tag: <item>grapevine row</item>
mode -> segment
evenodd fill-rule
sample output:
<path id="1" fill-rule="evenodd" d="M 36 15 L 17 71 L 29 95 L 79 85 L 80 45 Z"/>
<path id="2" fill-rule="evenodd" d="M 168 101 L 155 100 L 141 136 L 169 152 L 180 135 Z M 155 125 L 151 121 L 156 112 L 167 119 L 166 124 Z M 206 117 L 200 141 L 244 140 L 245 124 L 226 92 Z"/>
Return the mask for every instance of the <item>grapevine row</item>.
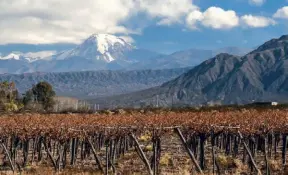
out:
<path id="1" fill-rule="evenodd" d="M 72 166 L 76 164 L 78 159 L 84 160 L 89 157 L 93 157 L 98 169 L 107 175 L 110 169 L 115 173 L 116 171 L 115 162 L 125 153 L 134 148 L 145 166 L 149 174 L 159 174 L 159 160 L 161 156 L 161 138 L 174 133 L 178 136 L 193 164 L 194 169 L 200 173 L 204 173 L 209 168 L 213 173 L 222 174 L 215 158 L 217 154 L 217 150 L 223 150 L 228 155 L 232 155 L 236 157 L 242 156 L 243 163 L 248 163 L 252 171 L 261 174 L 264 170 L 260 168 L 256 158 L 258 151 L 262 152 L 266 163 L 266 173 L 271 171 L 268 164 L 268 159 L 272 159 L 272 154 L 277 155 L 280 149 L 283 167 L 286 165 L 286 155 L 288 127 L 288 118 L 287 111 L 267 109 L 268 110 L 246 110 L 199 112 L 169 112 L 142 114 L 144 113 L 108 115 L 88 114 L 19 114 L 0 116 L 0 140 L 2 148 L 0 146 L 0 153 L 5 155 L 2 162 L 8 161 L 11 169 L 16 172 L 17 159 L 17 153 L 21 152 L 23 156 L 23 160 L 21 165 L 17 167 L 25 167 L 28 162 L 41 162 L 44 158 L 48 158 L 56 171 L 59 171 L 68 165 Z M 148 132 L 152 134 L 153 154 L 149 155 L 145 154 L 138 140 L 138 136 Z M 205 158 L 208 152 L 205 145 L 212 145 L 212 165 L 207 165 Z M 99 154 L 101 148 L 105 148 L 105 155 L 101 157 Z"/>

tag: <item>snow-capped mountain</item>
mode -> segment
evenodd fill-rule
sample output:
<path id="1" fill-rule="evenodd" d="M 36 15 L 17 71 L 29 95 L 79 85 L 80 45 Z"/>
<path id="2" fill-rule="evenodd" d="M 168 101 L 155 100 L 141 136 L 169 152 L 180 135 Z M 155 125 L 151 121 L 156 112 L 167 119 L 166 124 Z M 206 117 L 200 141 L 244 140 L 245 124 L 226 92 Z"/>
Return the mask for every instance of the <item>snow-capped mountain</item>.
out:
<path id="1" fill-rule="evenodd" d="M 169 69 L 195 66 L 202 61 L 213 57 L 217 51 L 209 50 L 201 50 L 193 49 L 176 52 L 170 55 L 165 55 L 155 52 L 143 49 L 137 48 L 120 37 L 108 34 L 94 34 L 90 36 L 80 44 L 69 50 L 63 51 L 46 51 L 22 53 L 20 52 L 13 52 L 5 55 L 0 53 L 0 73 L 13 73 L 36 72 L 60 72 L 104 70 L 128 70 L 151 69 Z M 224 52 L 231 53 L 234 49 L 222 49 Z"/>
<path id="2" fill-rule="evenodd" d="M 39 52 L 29 52 L 25 53 L 17 52 L 13 52 L 6 55 L 4 55 L 0 54 L 0 60 L 18 60 L 32 62 L 39 60 L 48 58 L 48 57 L 53 55 L 56 54 L 56 51 L 41 51 Z"/>
<path id="3" fill-rule="evenodd" d="M 93 34 L 85 40 L 79 45 L 72 49 L 56 53 L 52 51 L 32 52 L 27 53 L 15 52 L 6 55 L 0 54 L 0 73 L 8 73 L 39 72 L 66 72 L 75 71 L 98 70 L 112 70 L 127 69 L 134 64 L 140 62 L 144 62 L 150 58 L 158 56 L 161 54 L 143 49 L 139 49 L 135 47 L 121 38 L 110 34 Z"/>
<path id="4" fill-rule="evenodd" d="M 5 73 L 15 73 L 34 72 L 36 71 L 34 67 L 33 63 L 38 61 L 47 59 L 48 57 L 56 53 L 55 51 L 41 51 L 39 52 L 30 52 L 24 53 L 18 52 L 14 52 L 7 54 L 0 54 L 0 74 Z"/>
<path id="5" fill-rule="evenodd" d="M 103 61 L 109 63 L 116 60 L 121 60 L 125 59 L 129 59 L 125 57 L 125 53 L 131 51 L 135 49 L 132 45 L 121 38 L 108 34 L 93 34 L 81 44 L 77 47 L 73 49 L 59 54 L 54 57 L 54 59 L 59 60 L 68 59 L 72 57 L 79 57 L 85 59 L 92 60 L 96 60 Z"/>
<path id="6" fill-rule="evenodd" d="M 2 57 L 2 55 L 0 55 L 0 60 L 11 60 L 9 59 L 19 60 L 20 58 L 20 54 L 11 53 L 7 55 Z"/>
<path id="7" fill-rule="evenodd" d="M 55 55 L 49 57 L 44 60 L 39 60 L 32 63 L 36 71 L 53 72 L 85 71 L 88 70 L 112 70 L 127 69 L 134 64 L 138 62 L 144 62 L 150 58 L 160 55 L 159 53 L 137 48 L 123 39 L 119 37 L 113 35 L 107 34 L 93 34 L 76 47 L 70 50 L 59 53 Z"/>

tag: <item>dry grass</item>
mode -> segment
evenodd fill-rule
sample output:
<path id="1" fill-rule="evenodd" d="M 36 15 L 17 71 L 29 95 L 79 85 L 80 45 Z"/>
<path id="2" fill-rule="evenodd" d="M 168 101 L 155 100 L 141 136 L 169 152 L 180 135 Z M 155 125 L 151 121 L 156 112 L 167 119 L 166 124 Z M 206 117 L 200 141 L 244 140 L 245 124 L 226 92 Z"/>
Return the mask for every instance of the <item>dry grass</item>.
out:
<path id="1" fill-rule="evenodd" d="M 271 170 L 271 171 L 275 172 L 276 171 L 281 171 L 282 165 L 279 161 L 274 160 L 270 160 L 269 162 L 269 166 Z"/>
<path id="2" fill-rule="evenodd" d="M 152 133 L 150 132 L 146 132 L 137 139 L 141 142 L 147 142 L 151 141 L 152 137 Z"/>
<path id="3" fill-rule="evenodd" d="M 160 166 L 172 166 L 173 168 L 174 164 L 174 163 L 171 155 L 167 153 L 165 153 L 165 154 L 161 156 L 160 160 L 159 164 L 160 162 Z"/>
<path id="4" fill-rule="evenodd" d="M 145 152 L 153 151 L 153 145 L 149 144 L 150 145 L 145 146 L 143 150 Z"/>
<path id="5" fill-rule="evenodd" d="M 54 174 L 61 175 L 102 175 L 102 173 L 95 169 L 89 168 L 67 168 L 61 172 L 55 173 L 54 169 L 50 167 L 40 166 L 42 167 L 36 166 L 32 166 L 24 169 L 21 173 L 17 173 L 17 174 L 26 175 L 50 175 Z M 5 172 L 1 172 L 0 175 L 14 175 L 16 174 L 11 171 L 7 171 Z"/>
<path id="6" fill-rule="evenodd" d="M 243 172 L 247 172 L 247 169 L 248 167 L 242 163 L 242 161 L 236 158 L 231 157 L 233 156 L 228 156 L 220 154 L 216 158 L 216 160 L 219 166 L 221 172 L 224 172 L 224 174 L 235 174 L 239 175 L 245 173 Z"/>
<path id="7" fill-rule="evenodd" d="M 232 156 L 219 155 L 216 157 L 216 161 L 217 161 L 220 168 L 223 169 L 237 168 L 237 165 L 234 159 L 235 158 L 230 157 Z"/>

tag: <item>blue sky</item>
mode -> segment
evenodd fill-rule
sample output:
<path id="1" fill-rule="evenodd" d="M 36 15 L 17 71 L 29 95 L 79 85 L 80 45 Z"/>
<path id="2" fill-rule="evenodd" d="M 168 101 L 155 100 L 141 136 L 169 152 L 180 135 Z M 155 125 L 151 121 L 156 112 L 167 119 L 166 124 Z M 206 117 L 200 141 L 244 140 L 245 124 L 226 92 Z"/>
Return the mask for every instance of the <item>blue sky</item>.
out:
<path id="1" fill-rule="evenodd" d="M 36 49 L 33 45 L 37 44 L 41 45 L 40 49 L 59 50 L 59 43 L 70 43 L 66 46 L 61 45 L 61 48 L 68 48 L 80 43 L 91 34 L 96 33 L 108 33 L 120 36 L 140 48 L 145 48 L 165 53 L 169 53 L 180 50 L 192 48 L 211 49 L 233 46 L 248 48 L 253 48 L 272 38 L 277 38 L 284 34 L 288 34 L 288 0 L 282 0 L 169 0 L 93 0 L 79 1 L 67 0 L 63 1 L 53 0 L 0 0 L 0 26 L 1 30 L 0 37 L 0 52 L 4 50 L 23 50 Z"/>
<path id="2" fill-rule="evenodd" d="M 150 49 L 156 48 L 164 52 L 170 52 L 173 50 L 178 50 L 192 48 L 210 49 L 233 46 L 248 48 L 254 48 L 273 38 L 277 38 L 288 33 L 288 19 L 277 19 L 277 24 L 271 26 L 255 28 L 247 28 L 237 27 L 226 30 L 220 30 L 202 27 L 198 30 L 190 30 L 182 25 L 165 26 L 151 25 L 143 30 L 143 35 L 137 35 L 133 36 L 139 46 L 139 47 L 152 48 Z M 256 5 L 250 4 L 245 0 L 198 0 L 194 3 L 202 9 L 206 9 L 212 6 L 215 6 L 236 11 L 238 15 L 252 14 L 253 15 L 259 15 L 271 18 L 280 7 L 288 6 L 288 1 L 282 0 L 267 0 L 261 5 Z"/>

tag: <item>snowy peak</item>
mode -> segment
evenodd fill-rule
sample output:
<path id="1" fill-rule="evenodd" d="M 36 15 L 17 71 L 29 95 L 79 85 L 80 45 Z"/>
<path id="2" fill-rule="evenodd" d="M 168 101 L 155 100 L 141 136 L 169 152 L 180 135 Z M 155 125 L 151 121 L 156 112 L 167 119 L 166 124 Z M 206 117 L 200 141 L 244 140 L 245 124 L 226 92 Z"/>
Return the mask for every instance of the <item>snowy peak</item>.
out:
<path id="1" fill-rule="evenodd" d="M 105 34 L 94 34 L 90 36 L 83 44 L 94 42 L 97 46 L 97 50 L 102 54 L 104 54 L 109 51 L 110 48 L 115 46 L 118 45 L 124 46 L 128 45 L 132 45 L 126 42 L 121 38 L 117 37 L 113 35 Z"/>
<path id="2" fill-rule="evenodd" d="M 0 60 L 20 60 L 24 61 L 33 62 L 39 60 L 44 59 L 54 54 L 56 54 L 56 51 L 41 51 L 39 52 L 31 52 L 25 53 L 17 52 L 13 52 L 5 56 L 1 56 L 0 54 Z"/>
<path id="3" fill-rule="evenodd" d="M 134 47 L 129 43 L 128 43 L 121 38 L 113 35 L 107 34 L 93 34 L 81 44 L 77 47 L 69 51 L 64 52 L 56 56 L 57 61 L 58 60 L 62 60 L 76 57 L 80 59 L 94 60 L 98 60 L 104 62 L 109 63 L 116 60 L 127 60 L 126 56 L 125 58 L 125 53 L 134 49 Z"/>
<path id="4" fill-rule="evenodd" d="M 12 59 L 19 60 L 20 59 L 20 55 L 19 54 L 11 53 L 3 57 L 0 56 L 0 60 L 8 60 Z"/>

